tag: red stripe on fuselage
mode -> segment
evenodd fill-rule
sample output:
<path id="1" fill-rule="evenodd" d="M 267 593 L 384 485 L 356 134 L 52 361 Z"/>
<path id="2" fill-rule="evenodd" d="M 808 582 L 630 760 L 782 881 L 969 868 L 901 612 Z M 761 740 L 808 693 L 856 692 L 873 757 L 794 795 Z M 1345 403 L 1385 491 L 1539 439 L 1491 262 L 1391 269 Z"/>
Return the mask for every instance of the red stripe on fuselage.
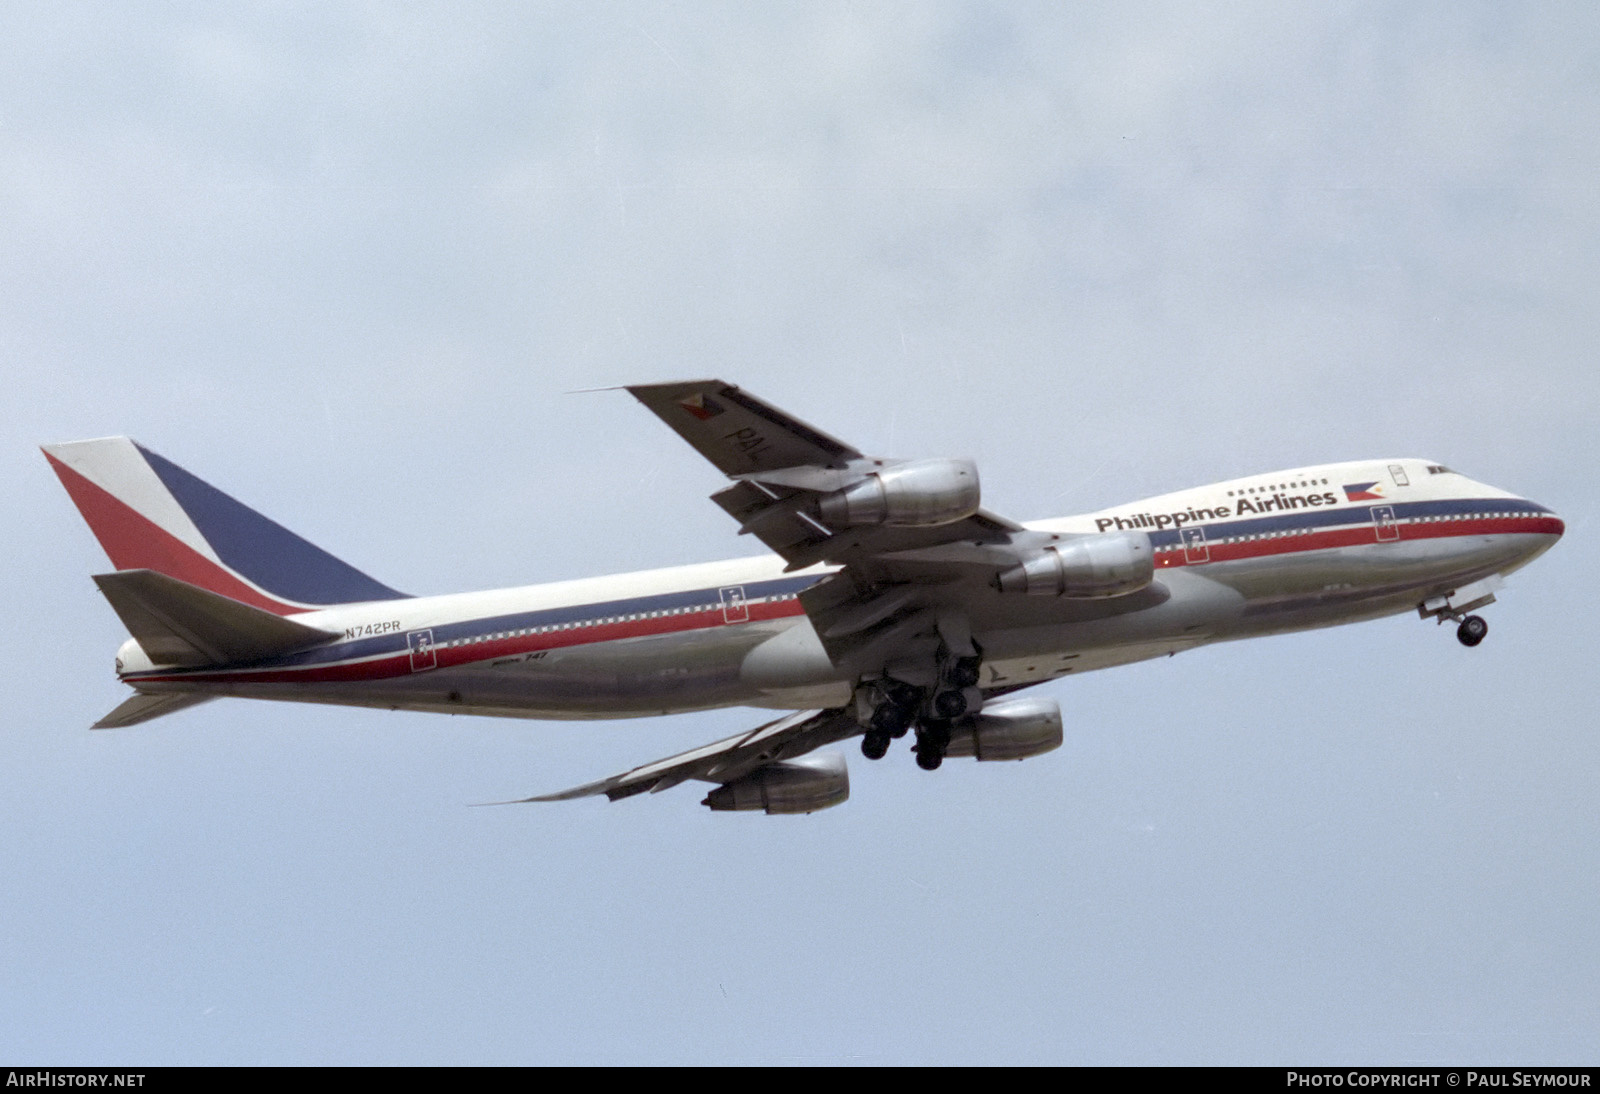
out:
<path id="1" fill-rule="evenodd" d="M 60 480 L 117 570 L 149 569 L 275 614 L 286 615 L 307 610 L 269 597 L 254 589 L 67 465 L 45 453 Z"/>
<path id="2" fill-rule="evenodd" d="M 1419 539 L 1446 538 L 1464 535 L 1495 534 L 1537 534 L 1561 536 L 1564 532 L 1564 523 L 1558 518 L 1541 515 L 1435 521 L 1401 524 L 1402 539 Z"/>
<path id="3" fill-rule="evenodd" d="M 547 650 L 585 646 L 620 640 L 701 630 L 795 617 L 805 613 L 796 598 L 747 605 L 748 618 L 729 625 L 719 609 L 690 614 L 607 624 L 583 625 L 567 630 L 471 642 L 461 647 L 435 646 L 435 668 L 424 672 L 482 663 Z M 379 680 L 413 675 L 409 650 L 361 661 L 290 668 L 255 670 L 195 671 L 126 677 L 131 682 L 248 683 L 334 683 Z"/>
<path id="4" fill-rule="evenodd" d="M 1493 534 L 1521 534 L 1562 535 L 1565 524 L 1558 518 L 1541 514 L 1500 518 L 1476 518 L 1397 523 L 1387 530 L 1399 532 L 1395 539 L 1378 540 L 1374 524 L 1360 524 L 1287 535 L 1270 535 L 1240 542 L 1205 541 L 1208 557 L 1204 562 L 1187 560 L 1185 545 L 1167 545 L 1156 552 L 1157 568 L 1204 565 L 1208 563 L 1258 558 L 1340 547 L 1378 545 L 1417 540 Z"/>

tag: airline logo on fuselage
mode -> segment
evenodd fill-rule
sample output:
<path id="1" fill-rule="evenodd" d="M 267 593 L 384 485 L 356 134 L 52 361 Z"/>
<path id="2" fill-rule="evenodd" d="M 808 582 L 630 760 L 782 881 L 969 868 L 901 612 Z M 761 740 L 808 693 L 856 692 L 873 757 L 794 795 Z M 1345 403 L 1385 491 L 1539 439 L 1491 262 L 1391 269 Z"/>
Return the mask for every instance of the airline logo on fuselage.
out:
<path id="1" fill-rule="evenodd" d="M 1349 501 L 1385 500 L 1385 496 L 1379 483 L 1375 481 L 1355 484 L 1344 484 L 1343 489 Z"/>
<path id="2" fill-rule="evenodd" d="M 1294 494 L 1276 493 L 1254 497 L 1242 496 L 1228 504 L 1161 513 L 1142 512 L 1129 515 L 1096 518 L 1097 531 L 1179 528 L 1184 525 L 1245 515 L 1255 515 L 1337 505 L 1339 498 L 1329 491 L 1310 494 Z"/>

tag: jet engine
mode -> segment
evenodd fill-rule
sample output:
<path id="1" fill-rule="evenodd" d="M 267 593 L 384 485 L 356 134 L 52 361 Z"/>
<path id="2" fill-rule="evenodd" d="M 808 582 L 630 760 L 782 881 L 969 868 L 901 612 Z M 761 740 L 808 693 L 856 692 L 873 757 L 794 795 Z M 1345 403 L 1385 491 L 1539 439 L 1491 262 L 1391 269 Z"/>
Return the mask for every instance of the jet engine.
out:
<path id="1" fill-rule="evenodd" d="M 1153 551 L 1148 534 L 1141 532 L 1115 532 L 1088 535 L 1043 548 L 1020 564 L 998 574 L 994 582 L 1001 591 L 1074 598 L 1103 598 L 1121 596 L 1143 589 L 1152 582 L 1154 567 Z"/>
<path id="2" fill-rule="evenodd" d="M 1051 751 L 1064 743 L 1063 723 L 1058 704 L 1053 700 L 1025 697 L 994 699 L 984 705 L 982 712 L 952 725 L 950 741 L 944 754 L 951 757 L 973 756 L 980 761 L 1019 760 Z"/>
<path id="3" fill-rule="evenodd" d="M 724 784 L 711 791 L 702 803 L 714 811 L 745 811 L 762 810 L 769 815 L 810 813 L 843 803 L 849 796 L 848 770 L 843 755 L 830 752 L 766 765 L 740 778 Z"/>
<path id="4" fill-rule="evenodd" d="M 850 486 L 824 495 L 817 501 L 822 519 L 833 527 L 883 524 L 895 526 L 934 526 L 957 522 L 975 513 L 980 505 L 980 486 L 975 462 L 961 459 L 931 459 L 903 463 L 874 472 Z"/>

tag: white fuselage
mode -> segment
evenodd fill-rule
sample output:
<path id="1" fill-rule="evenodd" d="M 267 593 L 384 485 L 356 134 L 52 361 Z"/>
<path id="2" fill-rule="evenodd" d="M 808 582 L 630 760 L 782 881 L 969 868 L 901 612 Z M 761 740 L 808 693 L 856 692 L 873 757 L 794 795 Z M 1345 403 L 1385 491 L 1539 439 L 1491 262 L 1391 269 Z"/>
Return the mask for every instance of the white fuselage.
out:
<path id="1" fill-rule="evenodd" d="M 798 594 L 831 570 L 824 566 L 785 574 L 780 558 L 767 556 L 494 591 L 349 604 L 292 618 L 345 636 L 324 646 L 269 661 L 189 670 L 158 667 L 131 640 L 118 654 L 119 675 L 143 692 L 176 691 L 392 708 L 541 718 L 612 718 L 745 705 L 792 709 L 841 706 L 849 701 L 862 669 L 830 662 L 800 605 Z M 1558 517 L 1536 504 L 1417 459 L 1325 465 L 1234 480 L 1028 527 L 1058 533 L 1148 531 L 1155 552 L 1156 578 L 1139 603 L 1021 595 L 991 589 L 977 596 L 970 626 L 983 660 L 981 687 L 1007 689 L 1222 641 L 1402 613 L 1479 580 L 1520 568 L 1554 544 L 1564 529 Z"/>

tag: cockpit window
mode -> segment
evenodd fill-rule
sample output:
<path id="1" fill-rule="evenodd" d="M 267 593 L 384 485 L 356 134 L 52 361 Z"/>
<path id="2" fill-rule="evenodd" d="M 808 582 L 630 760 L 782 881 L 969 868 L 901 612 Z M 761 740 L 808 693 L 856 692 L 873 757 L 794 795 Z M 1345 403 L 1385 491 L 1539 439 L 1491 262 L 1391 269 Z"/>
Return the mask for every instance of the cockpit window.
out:
<path id="1" fill-rule="evenodd" d="M 1435 465 L 1428 465 L 1427 469 L 1429 474 L 1451 474 L 1455 473 L 1449 468 L 1442 465 L 1433 464 Z"/>

